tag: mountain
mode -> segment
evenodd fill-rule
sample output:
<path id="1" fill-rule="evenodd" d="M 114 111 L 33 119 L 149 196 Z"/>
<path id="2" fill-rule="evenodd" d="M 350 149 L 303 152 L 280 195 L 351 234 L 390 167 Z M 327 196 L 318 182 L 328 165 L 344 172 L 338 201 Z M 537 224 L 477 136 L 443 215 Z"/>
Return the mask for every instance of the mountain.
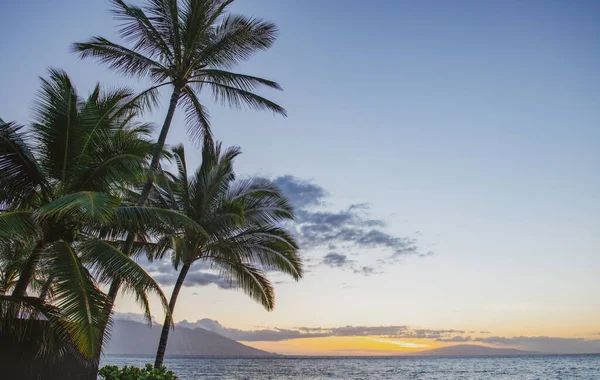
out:
<path id="1" fill-rule="evenodd" d="M 535 354 L 535 352 L 530 352 L 516 349 L 504 348 L 495 348 L 478 345 L 456 345 L 452 346 L 444 347 L 434 349 L 416 352 L 411 355 L 418 356 L 484 356 L 507 355 L 524 355 Z"/>
<path id="2" fill-rule="evenodd" d="M 275 354 L 253 348 L 224 337 L 213 332 L 199 328 L 193 329 L 177 326 L 170 333 L 167 347 L 166 355 L 196 356 L 277 356 Z M 110 354 L 125 354 L 152 355 L 156 354 L 162 326 L 154 323 L 151 328 L 144 324 L 131 321 L 115 320 L 111 330 L 111 338 L 105 353 Z"/>

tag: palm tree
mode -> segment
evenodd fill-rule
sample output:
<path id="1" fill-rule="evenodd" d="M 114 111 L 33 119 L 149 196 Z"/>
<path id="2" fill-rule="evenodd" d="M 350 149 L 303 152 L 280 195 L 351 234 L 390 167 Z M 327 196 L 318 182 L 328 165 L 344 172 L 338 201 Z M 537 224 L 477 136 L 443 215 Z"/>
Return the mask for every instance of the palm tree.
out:
<path id="1" fill-rule="evenodd" d="M 198 138 L 205 134 L 210 135 L 209 114 L 197 95 L 207 89 L 217 102 L 239 108 L 243 106 L 254 109 L 267 110 L 283 115 L 287 112 L 278 105 L 253 92 L 259 87 L 282 89 L 276 82 L 261 78 L 227 71 L 237 64 L 248 59 L 255 53 L 269 48 L 276 39 L 278 31 L 275 25 L 257 18 L 229 14 L 225 11 L 234 0 L 147 0 L 143 8 L 128 4 L 121 0 L 112 0 L 113 7 L 112 11 L 116 19 L 122 22 L 119 33 L 128 46 L 120 45 L 102 37 L 93 37 L 86 42 L 72 44 L 72 49 L 82 58 L 92 57 L 113 69 L 126 75 L 151 78 L 153 85 L 138 96 L 151 103 L 156 103 L 159 88 L 170 85 L 172 91 L 168 110 L 158 138 L 151 164 L 153 170 L 158 169 L 162 150 L 177 106 L 181 103 L 185 109 L 188 132 L 194 137 Z M 148 178 L 138 200 L 138 205 L 144 205 L 152 185 L 152 179 Z"/>
<path id="2" fill-rule="evenodd" d="M 89 358 L 99 354 L 109 316 L 104 314 L 108 297 L 97 286 L 118 280 L 134 295 L 143 308 L 146 316 L 150 320 L 148 292 L 156 293 L 167 311 L 169 306 L 158 285 L 139 265 L 118 248 L 123 245 L 117 238 L 130 231 L 142 236 L 146 229 L 159 229 L 168 226 L 193 228 L 196 223 L 175 212 L 148 207 L 137 207 L 124 204 L 119 196 L 123 186 L 137 182 L 148 175 L 147 161 L 155 148 L 149 141 L 150 126 L 132 121 L 141 109 L 131 90 L 123 89 L 103 93 L 98 85 L 87 99 L 81 100 L 66 73 L 51 69 L 49 79 L 44 79 L 36 102 L 34 122 L 30 132 L 15 123 L 0 124 L 0 237 L 5 247 L 27 245 L 26 254 L 20 258 L 18 277 L 12 272 L 12 295 L 0 296 L 0 328 L 10 328 L 10 316 L 37 318 L 39 312 L 45 316 L 54 327 L 68 335 L 80 352 Z M 45 274 L 48 285 L 53 291 L 52 306 L 26 293 L 33 280 L 40 273 Z"/>
<path id="3" fill-rule="evenodd" d="M 236 180 L 233 170 L 233 160 L 241 152 L 235 147 L 222 152 L 220 144 L 213 145 L 211 140 L 205 139 L 202 155 L 203 162 L 192 178 L 188 178 L 183 146 L 176 147 L 173 151 L 179 172 L 168 181 L 168 176 L 155 185 L 151 197 L 153 203 L 171 207 L 185 214 L 202 226 L 201 230 L 187 230 L 183 236 L 166 236 L 158 241 L 156 257 L 160 258 L 169 250 L 173 264 L 179 272 L 170 300 L 169 307 L 172 312 L 175 308 L 178 296 L 187 274 L 194 263 L 201 262 L 216 270 L 233 287 L 240 288 L 268 310 L 272 310 L 274 306 L 274 291 L 265 271 L 278 271 L 290 275 L 297 281 L 302 275 L 302 263 L 297 253 L 298 247 L 292 236 L 279 223 L 293 218 L 292 207 L 271 181 L 259 178 Z M 155 363 L 156 369 L 162 365 L 172 319 L 166 318 L 163 326 Z"/>

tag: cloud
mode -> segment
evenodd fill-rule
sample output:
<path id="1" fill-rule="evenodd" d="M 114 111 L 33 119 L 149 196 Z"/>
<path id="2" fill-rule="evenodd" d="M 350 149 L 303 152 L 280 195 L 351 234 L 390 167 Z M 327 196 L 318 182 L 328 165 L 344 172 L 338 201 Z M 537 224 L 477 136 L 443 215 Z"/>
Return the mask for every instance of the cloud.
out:
<path id="1" fill-rule="evenodd" d="M 324 248 L 334 251 L 325 256 L 320 264 L 332 267 L 345 268 L 352 262 L 346 256 L 334 252 L 338 249 L 354 250 L 369 249 L 383 250 L 388 252 L 387 260 L 392 261 L 400 256 L 413 255 L 423 257 L 432 255 L 433 251 L 426 251 L 421 249 L 416 238 L 395 235 L 383 230 L 387 224 L 385 220 L 369 217 L 369 205 L 365 203 L 354 204 L 344 209 L 336 211 L 324 211 L 321 206 L 325 206 L 328 193 L 323 187 L 309 181 L 299 179 L 290 175 L 275 178 L 274 182 L 290 200 L 296 210 L 296 218 L 294 223 L 290 225 L 303 249 Z M 354 273 L 367 274 L 374 274 L 379 272 L 375 268 L 369 267 L 354 269 Z M 418 231 L 414 235 L 421 236 L 422 232 Z"/>
<path id="2" fill-rule="evenodd" d="M 328 195 L 324 188 L 308 181 L 299 179 L 290 175 L 286 175 L 275 178 L 274 182 L 288 198 L 296 208 L 301 209 L 310 206 L 320 205 L 323 199 Z"/>
<path id="3" fill-rule="evenodd" d="M 185 287 L 200 286 L 205 286 L 213 284 L 222 289 L 229 289 L 232 287 L 230 282 L 224 279 L 217 274 L 200 271 L 194 272 L 188 273 L 183 284 Z M 175 284 L 177 277 L 177 272 L 172 274 L 160 274 L 154 276 L 155 281 L 161 285 L 170 286 Z"/>
<path id="4" fill-rule="evenodd" d="M 208 263 L 199 261 L 194 264 L 186 277 L 183 285 L 186 287 L 216 285 L 222 289 L 230 289 L 232 284 L 217 274 L 208 271 L 210 267 Z M 170 286 L 174 285 L 177 279 L 179 272 L 173 268 L 172 264 L 167 260 L 159 260 L 151 262 L 142 262 L 141 264 L 149 274 L 151 274 L 157 283 L 164 286 Z"/>
<path id="5" fill-rule="evenodd" d="M 340 254 L 334 252 L 327 254 L 323 259 L 323 264 L 324 264 L 331 267 L 343 267 L 348 265 L 352 263 L 352 261 L 348 259 L 346 255 Z"/>
<path id="6" fill-rule="evenodd" d="M 495 336 L 489 337 L 474 337 L 466 335 L 467 331 L 452 329 L 417 329 L 404 325 L 372 326 L 307 327 L 300 327 L 284 329 L 280 328 L 263 328 L 252 330 L 245 330 L 225 327 L 216 320 L 206 318 L 193 322 L 183 320 L 175 325 L 193 329 L 202 328 L 237 341 L 269 341 L 273 342 L 304 338 L 366 336 L 377 337 L 389 339 L 432 339 L 440 342 L 457 344 L 471 342 L 477 342 L 492 346 L 516 348 L 527 351 L 555 354 L 600 353 L 600 339 L 570 338 L 542 336 L 530 336 L 508 337 Z M 135 313 L 118 313 L 114 315 L 114 319 L 146 323 L 142 315 Z M 480 331 L 482 335 L 488 331 Z M 153 322 L 157 323 L 153 316 Z"/>
<path id="7" fill-rule="evenodd" d="M 464 342 L 468 342 L 472 341 L 472 337 L 470 336 L 462 337 L 464 336 L 452 336 L 454 337 L 446 338 L 440 338 L 436 339 L 437 341 L 444 342 L 452 342 L 457 343 Z"/>
<path id="8" fill-rule="evenodd" d="M 146 319 L 145 318 L 142 314 L 136 313 L 129 313 L 115 312 L 112 317 L 116 320 L 130 321 L 134 322 L 143 323 L 147 323 Z M 152 316 L 151 315 L 152 321 L 153 323 L 157 323 L 156 319 Z"/>
<path id="9" fill-rule="evenodd" d="M 293 339 L 327 337 L 364 336 L 378 336 L 386 338 L 421 338 L 434 339 L 447 336 L 450 334 L 461 334 L 465 331 L 455 330 L 413 329 L 407 326 L 347 326 L 330 328 L 312 327 L 299 327 L 291 329 L 284 329 L 274 328 L 251 330 L 243 330 L 224 327 L 217 321 L 206 318 L 195 322 L 183 321 L 177 324 L 189 328 L 201 328 L 209 330 L 226 337 L 239 341 L 281 341 Z"/>
<path id="10" fill-rule="evenodd" d="M 361 274 L 367 276 L 382 273 L 375 268 L 370 266 L 362 266 L 362 267 L 354 269 L 353 272 L 357 274 Z"/>

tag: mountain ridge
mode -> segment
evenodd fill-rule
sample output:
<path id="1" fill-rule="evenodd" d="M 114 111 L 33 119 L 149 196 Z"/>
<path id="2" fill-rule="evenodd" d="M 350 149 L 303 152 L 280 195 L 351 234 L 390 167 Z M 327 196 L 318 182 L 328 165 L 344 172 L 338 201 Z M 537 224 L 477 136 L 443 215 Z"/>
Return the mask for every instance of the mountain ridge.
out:
<path id="1" fill-rule="evenodd" d="M 421 351 L 409 353 L 410 356 L 499 356 L 522 355 L 528 355 L 541 354 L 538 352 L 527 351 L 511 348 L 497 348 L 480 345 L 466 344 L 456 345 Z"/>
<path id="2" fill-rule="evenodd" d="M 177 325 L 170 333 L 166 352 L 166 356 L 216 356 L 225 357 L 229 356 L 246 357 L 276 357 L 280 355 L 261 350 L 248 346 L 205 329 L 191 329 Z M 158 324 L 149 327 L 145 324 L 133 321 L 121 320 L 115 320 L 111 329 L 111 338 L 104 352 L 111 355 L 152 355 L 156 354 L 162 326 Z"/>

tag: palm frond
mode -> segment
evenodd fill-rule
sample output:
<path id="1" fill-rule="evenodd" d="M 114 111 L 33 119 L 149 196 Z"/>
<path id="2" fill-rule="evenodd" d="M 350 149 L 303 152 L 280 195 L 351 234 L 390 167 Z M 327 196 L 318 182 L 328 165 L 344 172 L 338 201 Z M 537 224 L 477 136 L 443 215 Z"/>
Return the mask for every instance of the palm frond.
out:
<path id="1" fill-rule="evenodd" d="M 103 345 L 103 328 L 107 323 L 105 312 L 106 296 L 100 291 L 94 282 L 91 275 L 83 265 L 72 246 L 66 242 L 60 241 L 51 245 L 47 251 L 49 256 L 48 265 L 52 268 L 55 279 L 55 293 L 54 304 L 61 312 L 63 318 L 67 323 L 67 327 L 73 342 L 81 354 L 88 358 L 93 358 Z"/>
<path id="2" fill-rule="evenodd" d="M 213 81 L 205 80 L 191 80 L 187 83 L 191 83 L 199 89 L 201 89 L 202 85 L 208 85 L 212 91 L 212 94 L 216 102 L 238 109 L 245 107 L 255 110 L 269 110 L 276 114 L 287 116 L 287 112 L 284 108 L 269 100 L 252 92 L 235 87 L 221 84 Z"/>
<path id="3" fill-rule="evenodd" d="M 67 74 L 63 70 L 49 69 L 49 79 L 41 79 L 42 84 L 34 106 L 34 117 L 33 132 L 38 142 L 41 153 L 41 164 L 49 175 L 61 181 L 61 185 L 66 185 L 71 165 L 79 155 L 83 144 L 83 137 L 86 131 L 79 127 L 78 96 Z"/>
<path id="4" fill-rule="evenodd" d="M 138 232 L 151 231 L 155 231 L 159 234 L 168 232 L 175 233 L 184 229 L 188 229 L 200 234 L 206 234 L 202 226 L 192 219 L 185 215 L 176 211 L 146 206 L 125 206 L 114 209 L 114 225 L 126 231 Z"/>
<path id="5" fill-rule="evenodd" d="M 256 52 L 270 48 L 277 38 L 279 32 L 275 24 L 256 18 L 251 18 L 240 15 L 228 15 L 215 27 L 209 43 L 202 50 L 198 55 L 198 60 L 212 67 L 220 67 L 229 68 L 252 57 Z"/>
<path id="6" fill-rule="evenodd" d="M 158 75 L 166 71 L 165 67 L 158 62 L 135 51 L 114 43 L 102 37 L 97 36 L 84 43 L 76 43 L 72 45 L 72 51 L 78 54 L 79 58 L 85 58 L 89 57 L 94 58 L 118 72 L 128 75 L 140 76 L 151 75 Z"/>
<path id="7" fill-rule="evenodd" d="M 156 29 L 153 23 L 159 23 L 156 18 L 152 21 L 140 7 L 127 4 L 121 0 L 112 0 L 113 6 L 112 12 L 116 19 L 122 22 L 119 31 L 119 36 L 134 45 L 133 50 L 147 55 L 151 57 L 160 57 L 172 64 L 174 60 L 166 41 L 162 38 L 165 34 Z M 155 14 L 151 16 L 160 16 Z"/>
<path id="8" fill-rule="evenodd" d="M 17 208 L 22 202 L 26 203 L 35 197 L 39 193 L 43 197 L 47 197 L 49 192 L 49 185 L 35 158 L 32 147 L 30 144 L 31 136 L 23 130 L 23 127 L 13 123 L 0 123 L 0 188 L 2 188 L 0 203 L 10 205 L 16 203 Z"/>
<path id="9" fill-rule="evenodd" d="M 250 178 L 239 180 L 232 184 L 227 195 L 229 201 L 236 201 L 242 203 L 245 217 L 249 224 L 257 224 L 261 225 L 270 224 L 275 224 L 286 220 L 290 220 L 294 218 L 293 207 L 287 198 L 282 194 L 277 186 L 272 181 L 262 178 Z"/>
<path id="10" fill-rule="evenodd" d="M 201 141 L 206 136 L 211 136 L 210 117 L 208 110 L 200 102 L 193 90 L 190 86 L 185 86 L 182 91 L 183 95 L 181 99 L 185 112 L 185 116 L 187 131 L 192 140 L 197 141 Z"/>
<path id="11" fill-rule="evenodd" d="M 32 213 L 28 211 L 13 211 L 11 212 L 0 213 L 0 238 L 4 240 L 13 239 L 15 238 L 22 239 L 35 236 L 36 231 L 36 227 L 32 217 Z"/>
<path id="12" fill-rule="evenodd" d="M 158 285 L 149 274 L 133 260 L 116 247 L 104 241 L 97 239 L 86 239 L 79 247 L 81 254 L 81 261 L 88 266 L 99 283 L 108 284 L 114 281 L 118 281 L 124 286 L 125 290 L 135 295 L 135 298 L 143 309 L 145 318 L 149 325 L 152 323 L 152 317 L 147 298 L 148 293 L 152 293 L 158 296 L 164 309 L 166 314 L 170 314 L 167 300 Z"/>
<path id="13" fill-rule="evenodd" d="M 232 288 L 237 288 L 243 291 L 253 299 L 262 305 L 268 311 L 273 310 L 275 303 L 275 296 L 272 284 L 261 269 L 251 264 L 233 261 L 222 258 L 213 258 L 210 262 L 211 266 L 219 271 L 221 277 L 225 279 Z"/>
<path id="14" fill-rule="evenodd" d="M 35 213 L 35 217 L 40 219 L 55 218 L 69 218 L 67 219 L 91 223 L 105 222 L 112 218 L 116 208 L 121 202 L 119 198 L 102 193 L 83 191 L 64 196 L 49 203 L 39 208 Z"/>
<path id="15" fill-rule="evenodd" d="M 298 246 L 294 239 L 287 231 L 279 226 L 261 226 L 243 227 L 230 232 L 229 236 L 225 236 L 208 244 L 205 249 L 211 256 L 222 257 L 243 262 L 254 263 L 267 270 L 278 271 L 289 275 L 296 280 L 302 277 L 303 271 L 301 258 L 297 254 Z"/>

